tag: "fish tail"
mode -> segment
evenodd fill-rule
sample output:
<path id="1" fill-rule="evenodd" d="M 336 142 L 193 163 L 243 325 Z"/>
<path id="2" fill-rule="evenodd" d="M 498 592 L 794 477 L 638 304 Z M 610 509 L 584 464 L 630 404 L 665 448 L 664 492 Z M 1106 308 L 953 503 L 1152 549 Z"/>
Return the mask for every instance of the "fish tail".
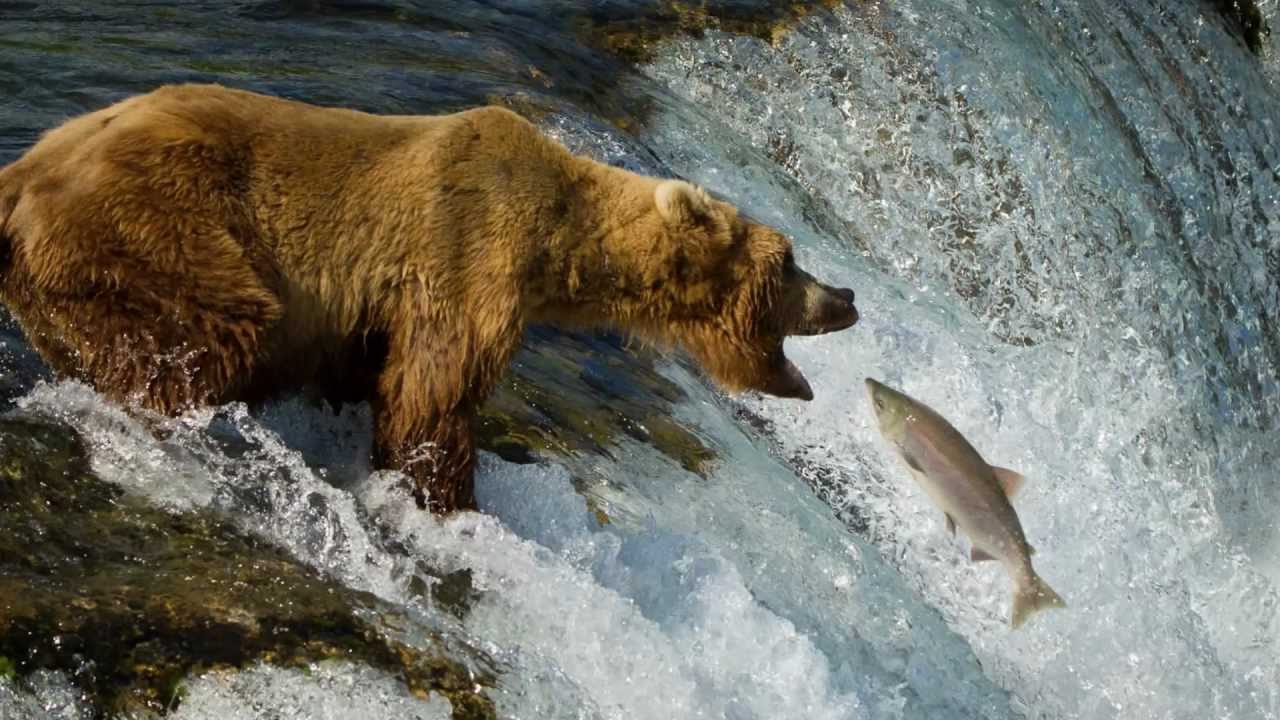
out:
<path id="1" fill-rule="evenodd" d="M 1039 611 L 1054 608 L 1065 608 L 1066 604 L 1056 592 L 1032 570 L 1029 580 L 1015 586 L 1011 617 L 1011 626 L 1016 629 L 1023 625 L 1030 616 Z"/>

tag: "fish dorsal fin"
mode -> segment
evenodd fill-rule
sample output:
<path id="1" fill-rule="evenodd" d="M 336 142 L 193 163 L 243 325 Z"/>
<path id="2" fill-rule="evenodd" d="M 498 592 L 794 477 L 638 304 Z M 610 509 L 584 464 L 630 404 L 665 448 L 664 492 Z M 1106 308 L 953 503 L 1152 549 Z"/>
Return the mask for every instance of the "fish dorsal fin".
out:
<path id="1" fill-rule="evenodd" d="M 975 545 L 971 547 L 971 560 L 974 562 L 983 562 L 996 560 L 996 558 L 990 554 Z"/>
<path id="2" fill-rule="evenodd" d="M 956 526 L 955 522 L 953 518 L 950 514 L 944 513 L 944 515 L 946 522 L 946 529 L 953 537 L 956 533 Z"/>
<path id="3" fill-rule="evenodd" d="M 1025 477 L 1014 471 L 1002 467 L 992 466 L 991 468 L 996 479 L 1002 488 L 1007 498 L 1012 499 L 1021 488 L 1025 481 Z"/>

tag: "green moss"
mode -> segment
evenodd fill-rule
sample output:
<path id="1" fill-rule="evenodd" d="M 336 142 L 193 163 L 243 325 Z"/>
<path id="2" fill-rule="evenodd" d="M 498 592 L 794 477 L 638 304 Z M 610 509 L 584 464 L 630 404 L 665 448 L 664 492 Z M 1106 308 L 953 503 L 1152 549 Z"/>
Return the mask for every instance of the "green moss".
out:
<path id="1" fill-rule="evenodd" d="M 103 44 L 123 46 L 124 47 L 133 47 L 146 48 L 155 46 L 153 42 L 142 36 L 99 36 L 96 41 Z"/>
<path id="2" fill-rule="evenodd" d="M 647 432 L 647 440 L 656 448 L 680 464 L 682 468 L 705 478 L 718 456 L 701 438 L 678 424 L 668 416 L 652 414 L 645 418 L 642 426 Z"/>
<path id="3" fill-rule="evenodd" d="M 662 0 L 637 13 L 619 17 L 598 14 L 586 16 L 579 21 L 579 33 L 588 43 L 606 50 L 629 62 L 642 63 L 651 59 L 658 43 L 678 33 L 699 36 L 708 29 L 715 29 L 734 34 L 756 37 L 775 44 L 795 22 L 816 10 L 830 8 L 838 4 L 837 0 L 818 0 L 814 2 L 751 3 L 704 0 L 692 2 L 685 0 Z M 601 13 L 613 10 L 607 7 L 599 9 Z"/>
<path id="4" fill-rule="evenodd" d="M 463 619 L 479 596 L 472 583 L 472 574 L 470 568 L 463 568 L 452 572 L 441 574 L 432 588 L 431 597 L 435 604 L 458 618 Z"/>
<path id="5" fill-rule="evenodd" d="M 691 472 L 706 476 L 718 454 L 697 435 L 674 421 L 670 415 L 673 404 L 686 398 L 683 390 L 656 370 L 657 354 L 646 350 L 627 350 L 611 340 L 583 335 L 535 332 L 513 362 L 509 376 L 484 405 L 476 424 L 478 445 L 512 462 L 532 462 L 540 456 L 568 460 L 572 471 L 581 469 L 571 461 L 592 458 L 613 458 L 617 443 L 624 437 L 647 444 Z"/>
<path id="6" fill-rule="evenodd" d="M 16 40 L 8 38 L 0 38 L 0 47 L 6 47 L 27 50 L 34 50 L 46 53 L 66 54 L 79 52 L 81 48 L 74 43 L 54 41 L 26 40 Z"/>

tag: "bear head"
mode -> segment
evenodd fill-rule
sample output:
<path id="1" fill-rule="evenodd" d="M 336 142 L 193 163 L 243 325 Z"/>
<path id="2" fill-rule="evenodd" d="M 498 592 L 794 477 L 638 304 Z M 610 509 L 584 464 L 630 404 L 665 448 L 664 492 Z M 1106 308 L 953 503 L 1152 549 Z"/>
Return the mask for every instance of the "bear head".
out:
<path id="1" fill-rule="evenodd" d="M 639 315 L 648 317 L 644 334 L 682 346 L 720 385 L 731 391 L 754 390 L 779 397 L 809 400 L 814 396 L 806 378 L 783 353 L 783 341 L 789 335 L 816 335 L 850 327 L 859 320 L 853 291 L 824 285 L 796 264 L 790 241 L 777 230 L 743 217 L 733 205 L 709 197 L 705 191 L 680 180 L 658 182 L 653 192 L 653 209 L 631 227 L 633 241 L 643 242 L 628 278 L 639 286 L 640 306 L 629 313 L 633 328 Z"/>

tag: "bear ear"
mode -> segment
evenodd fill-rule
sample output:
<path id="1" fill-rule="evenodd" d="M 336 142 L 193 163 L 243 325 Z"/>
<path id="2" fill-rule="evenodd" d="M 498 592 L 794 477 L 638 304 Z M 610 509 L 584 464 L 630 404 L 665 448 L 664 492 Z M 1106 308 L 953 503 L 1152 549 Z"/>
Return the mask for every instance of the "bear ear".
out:
<path id="1" fill-rule="evenodd" d="M 655 190 L 655 203 L 659 212 L 670 225 L 685 225 L 697 223 L 710 216 L 711 212 L 710 200 L 705 191 L 686 182 L 677 180 L 668 180 L 660 183 Z"/>

